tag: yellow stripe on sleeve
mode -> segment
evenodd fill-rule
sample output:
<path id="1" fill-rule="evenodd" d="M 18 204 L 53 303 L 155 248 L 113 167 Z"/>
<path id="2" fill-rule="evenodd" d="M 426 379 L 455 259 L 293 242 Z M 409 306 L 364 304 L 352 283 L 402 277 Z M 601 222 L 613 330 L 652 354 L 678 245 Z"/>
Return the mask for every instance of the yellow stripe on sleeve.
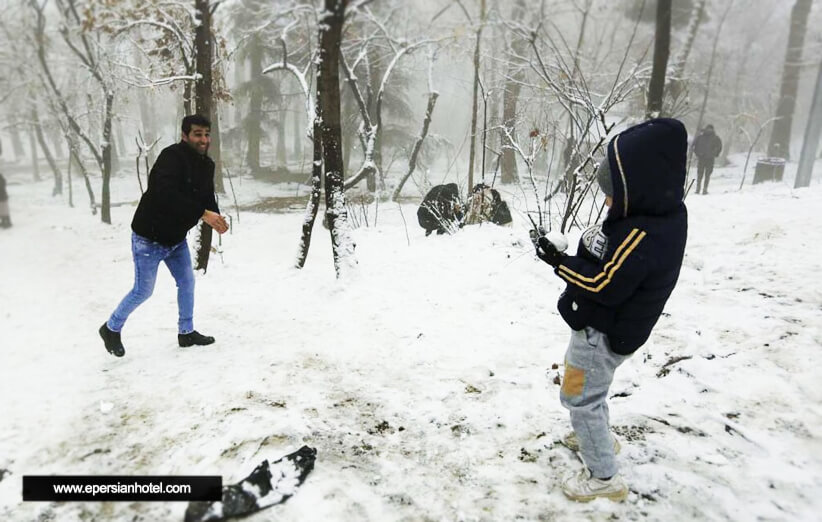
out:
<path id="1" fill-rule="evenodd" d="M 633 240 L 640 231 L 641 230 L 634 228 L 628 235 L 619 247 L 615 250 L 614 254 L 609 262 L 605 264 L 602 271 L 594 277 L 590 278 L 574 272 L 564 265 L 559 265 L 559 270 L 564 270 L 571 275 L 576 277 L 580 280 L 585 282 L 594 283 L 607 276 L 607 273 L 611 266 L 615 264 L 619 259 L 623 251 Z"/>
<path id="2" fill-rule="evenodd" d="M 645 237 L 646 233 L 637 229 L 633 229 L 616 251 L 612 259 L 605 266 L 602 271 L 593 278 L 589 278 L 575 272 L 564 265 L 560 265 L 557 273 L 565 280 L 582 288 L 596 293 L 600 291 L 612 281 L 614 275 L 619 269 L 627 258 Z M 604 277 L 605 279 L 596 286 L 591 286 L 584 283 L 595 283 Z"/>

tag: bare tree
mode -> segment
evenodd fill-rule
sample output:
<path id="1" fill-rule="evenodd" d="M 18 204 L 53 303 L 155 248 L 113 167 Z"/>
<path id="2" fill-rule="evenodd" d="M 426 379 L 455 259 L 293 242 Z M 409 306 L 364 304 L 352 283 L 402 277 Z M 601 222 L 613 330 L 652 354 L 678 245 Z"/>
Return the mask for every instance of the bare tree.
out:
<path id="1" fill-rule="evenodd" d="M 254 35 L 250 40 L 248 49 L 249 79 L 249 85 L 250 89 L 248 101 L 248 114 L 246 123 L 247 143 L 246 162 L 253 175 L 258 173 L 261 166 L 260 157 L 262 130 L 263 86 L 257 79 L 262 76 L 263 47 L 259 35 Z"/>
<path id="2" fill-rule="evenodd" d="M 672 0 L 657 0 L 657 7 L 652 74 L 648 89 L 646 118 L 658 117 L 662 114 L 665 79 L 670 46 Z"/>
<path id="3" fill-rule="evenodd" d="M 55 159 L 45 138 L 36 105 L 32 103 L 31 112 L 32 126 L 36 137 L 42 151 L 52 171 L 54 182 L 52 196 L 62 194 L 62 173 Z"/>
<path id="4" fill-rule="evenodd" d="M 42 179 L 40 175 L 38 153 L 37 149 L 37 145 L 35 133 L 33 125 L 29 125 L 28 133 L 29 135 L 29 148 L 31 157 L 32 165 L 32 172 L 33 176 L 32 178 L 34 182 L 40 182 Z"/>
<path id="5" fill-rule="evenodd" d="M 433 40 L 425 39 L 400 45 L 389 40 L 393 47 L 393 54 L 382 75 L 375 98 L 374 111 L 369 111 L 367 102 L 362 94 L 362 90 L 353 71 L 357 64 L 367 56 L 368 41 L 364 42 L 364 46 L 353 66 L 349 66 L 344 56 L 341 56 L 341 63 L 346 77 L 346 81 L 350 86 L 362 119 L 362 124 L 358 132 L 364 152 L 363 162 L 357 173 L 345 182 L 345 188 L 349 189 L 361 181 L 375 175 L 379 175 L 382 187 L 384 184 L 384 178 L 378 155 L 381 145 L 381 130 L 383 126 L 383 110 L 388 82 L 392 74 L 396 69 L 402 57 L 425 45 L 432 44 Z"/>
<path id="6" fill-rule="evenodd" d="M 295 267 L 301 269 L 305 265 L 310 247 L 313 234 L 313 226 L 318 212 L 322 190 L 323 160 L 320 120 L 320 109 L 309 86 L 308 76 L 316 57 L 310 54 L 306 60 L 306 66 L 302 69 L 298 68 L 291 60 L 288 48 L 288 35 L 290 30 L 297 25 L 300 16 L 312 10 L 306 6 L 299 6 L 294 8 L 290 14 L 296 19 L 284 27 L 279 40 L 282 48 L 282 61 L 270 65 L 262 70 L 260 74 L 265 74 L 275 71 L 286 71 L 296 79 L 300 87 L 304 98 L 307 123 L 306 135 L 313 141 L 313 154 L 310 196 L 306 206 Z M 323 78 L 319 75 L 316 80 L 316 99 L 321 96 Z"/>
<path id="7" fill-rule="evenodd" d="M 716 62 L 717 46 L 722 30 L 723 26 L 728 14 L 733 6 L 733 0 L 730 0 L 727 5 L 719 21 L 717 29 L 714 37 L 708 70 L 706 76 L 705 90 L 699 112 L 696 129 L 698 133 L 701 130 L 704 116 L 711 91 L 711 84 L 715 62 Z M 688 157 L 688 169 L 690 166 L 694 150 L 691 146 Z"/>
<path id="8" fill-rule="evenodd" d="M 212 42 L 212 7 L 209 0 L 195 0 L 195 7 L 199 23 L 195 30 L 195 43 L 197 79 L 195 85 L 196 112 L 215 122 L 214 114 L 212 70 L 213 57 Z M 204 222 L 200 222 L 196 244 L 196 255 L 195 270 L 201 270 L 205 273 L 207 269 L 212 240 L 212 227 Z"/>
<path id="9" fill-rule="evenodd" d="M 477 128 L 478 93 L 480 69 L 480 46 L 482 37 L 482 33 L 486 22 L 486 0 L 480 0 L 480 13 L 478 26 L 476 30 L 476 39 L 473 60 L 474 72 L 471 120 L 471 127 L 469 137 L 470 141 L 469 148 L 468 183 L 468 190 L 472 190 L 474 183 L 474 170 Z"/>
<path id="10" fill-rule="evenodd" d="M 176 90 L 181 83 L 183 87 L 183 114 L 192 114 L 195 108 L 194 89 L 197 78 L 197 52 L 194 35 L 198 24 L 197 4 L 190 0 L 146 0 L 132 4 L 125 2 L 108 2 L 95 4 L 94 17 L 102 31 L 110 34 L 119 43 L 134 46 L 135 63 L 117 62 L 119 80 L 129 86 L 141 88 L 156 88 L 164 85 Z"/>
<path id="11" fill-rule="evenodd" d="M 417 159 L 423 143 L 427 135 L 433 112 L 439 93 L 433 88 L 432 69 L 433 69 L 434 57 L 432 56 L 430 61 L 429 68 L 428 83 L 429 93 L 428 102 L 421 132 L 414 145 L 409 160 L 409 165 L 408 170 L 396 187 L 392 197 L 394 201 L 398 200 L 405 182 L 410 178 L 416 168 L 417 163 Z"/>
<path id="12" fill-rule="evenodd" d="M 316 58 L 309 55 L 306 68 L 302 70 L 290 61 L 287 43 L 288 31 L 295 26 L 296 21 L 286 25 L 280 38 L 283 54 L 282 61 L 263 68 L 263 74 L 279 70 L 288 72 L 298 81 L 304 96 L 309 125 L 308 135 L 313 139 L 312 190 L 306 209 L 296 267 L 301 269 L 305 264 L 312 237 L 312 231 L 318 210 L 323 178 L 324 182 L 326 211 L 325 220 L 330 230 L 335 269 L 338 278 L 342 278 L 356 262 L 354 255 L 354 245 L 348 228 L 345 196 L 340 113 L 340 89 L 339 76 L 342 35 L 342 30 L 346 15 L 347 0 L 325 0 L 324 7 L 317 20 L 319 40 Z M 309 89 L 307 75 L 312 64 L 316 64 L 316 105 Z M 307 11 L 306 6 L 297 5 L 287 13 L 296 16 Z"/>
<path id="13" fill-rule="evenodd" d="M 508 26 L 529 43 L 530 57 L 518 57 L 525 62 L 538 80 L 537 85 L 524 80 L 523 85 L 541 95 L 540 106 L 546 110 L 543 128 L 535 127 L 528 133 L 530 142 L 525 145 L 509 132 L 506 133 L 507 144 L 522 160 L 526 167 L 526 179 L 522 181 L 523 191 L 533 191 L 536 198 L 537 214 L 541 226 L 546 213 L 548 223 L 552 223 L 553 207 L 557 207 L 556 214 L 562 233 L 572 227 L 583 226 L 587 220 L 578 216 L 583 204 L 589 201 L 592 205 L 600 205 L 602 198 L 596 199 L 596 190 L 591 183 L 598 164 L 601 150 L 616 122 L 608 120 L 607 113 L 641 87 L 638 77 L 646 74 L 647 68 L 643 66 L 644 54 L 639 56 L 635 65 L 630 68 L 626 67 L 631 46 L 636 36 L 640 20 L 636 20 L 622 59 L 610 61 L 619 65 L 612 71 L 605 71 L 603 66 L 592 67 L 592 73 L 586 72 L 585 54 L 568 45 L 559 27 L 540 19 L 534 27 L 509 22 Z M 536 175 L 537 158 L 562 136 L 559 129 L 563 117 L 568 119 L 571 131 L 566 139 L 570 146 L 571 159 L 564 175 L 552 177 L 549 172 L 554 159 L 548 159 L 546 166 L 544 198 L 538 195 Z M 541 201 L 545 201 L 545 208 L 541 208 Z"/>
<path id="14" fill-rule="evenodd" d="M 505 76 L 505 81 L 503 89 L 503 108 L 502 123 L 512 136 L 516 136 L 517 105 L 524 78 L 523 66 L 516 57 L 523 54 L 527 46 L 527 39 L 516 37 L 512 39 L 510 51 L 511 57 L 508 61 Z M 503 147 L 501 161 L 501 183 L 514 183 L 518 181 L 516 152 L 510 147 Z M 514 5 L 512 19 L 514 23 L 520 23 L 524 17 L 525 9 L 524 0 L 517 0 Z M 502 143 L 507 143 L 504 132 Z"/>
<path id="15" fill-rule="evenodd" d="M 808 18 L 812 4 L 812 0 L 797 0 L 792 10 L 790 30 L 781 84 L 779 101 L 776 113 L 777 119 L 774 123 L 768 148 L 768 156 L 775 157 L 790 158 L 790 149 L 791 131 L 798 87 L 803 48 Z"/>
<path id="16" fill-rule="evenodd" d="M 686 64 L 694 43 L 700 25 L 704 17 L 705 7 L 708 0 L 695 0 L 690 18 L 686 30 L 685 40 L 682 46 L 674 57 L 667 76 L 668 83 L 666 97 L 670 100 L 665 110 L 667 114 L 677 114 L 686 88 L 686 83 L 684 77 L 684 73 Z"/>
<path id="17" fill-rule="evenodd" d="M 24 46 L 20 39 L 13 37 L 10 25 L 24 22 L 11 14 L 7 13 L 7 19 L 0 22 L 0 33 L 8 39 L 2 56 L 0 55 L 0 64 L 5 65 L 12 74 L 7 75 L 3 82 L 5 89 L 5 94 L 0 98 L 0 102 L 10 102 L 21 107 L 27 107 L 28 117 L 27 127 L 29 131 L 29 141 L 33 172 L 33 181 L 41 181 L 37 149 L 39 145 L 48 163 L 54 177 L 52 196 L 62 194 L 62 175 L 48 144 L 43 129 L 43 125 L 38 112 L 39 94 L 38 76 L 30 63 L 34 58 L 31 46 Z M 9 127 L 14 131 L 12 135 L 13 139 L 17 131 L 18 122 L 14 121 Z"/>
<path id="18" fill-rule="evenodd" d="M 47 84 L 51 91 L 71 132 L 77 135 L 93 155 L 102 174 L 102 189 L 101 218 L 104 223 L 111 224 L 110 203 L 111 152 L 111 138 L 114 97 L 114 87 L 112 77 L 104 68 L 106 50 L 102 43 L 104 39 L 102 35 L 94 40 L 84 29 L 84 23 L 74 0 L 56 0 L 61 17 L 60 35 L 67 46 L 98 85 L 104 97 L 103 124 L 101 140 L 99 146 L 81 126 L 68 105 L 67 99 L 56 82 L 46 56 L 45 27 L 45 3 L 39 3 L 35 0 L 31 0 L 30 4 L 36 16 L 35 37 L 38 59 Z"/>
<path id="19" fill-rule="evenodd" d="M 326 221 L 330 231 L 335 269 L 338 278 L 343 277 L 347 271 L 356 261 L 354 257 L 354 244 L 350 237 L 345 199 L 340 112 L 339 60 L 343 25 L 347 0 L 325 0 L 325 15 L 320 23 L 319 61 L 317 74 L 322 80 L 318 98 L 325 182 Z"/>
<path id="20" fill-rule="evenodd" d="M 817 78 L 802 147 L 798 169 L 795 181 L 795 188 L 808 187 L 810 184 L 817 149 L 819 145 L 822 134 L 822 63 L 820 63 L 819 72 Z"/>

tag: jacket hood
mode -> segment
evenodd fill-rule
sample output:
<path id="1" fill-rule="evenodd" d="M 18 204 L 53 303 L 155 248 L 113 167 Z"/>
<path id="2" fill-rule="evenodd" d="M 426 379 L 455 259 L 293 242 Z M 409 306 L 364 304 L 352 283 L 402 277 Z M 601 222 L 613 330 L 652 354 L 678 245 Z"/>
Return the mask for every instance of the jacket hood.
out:
<path id="1" fill-rule="evenodd" d="M 673 212 L 683 205 L 684 187 L 686 176 L 687 132 L 680 120 L 665 118 L 649 120 L 623 131 L 610 141 L 607 152 L 613 186 L 613 204 L 608 213 L 608 221 L 639 215 L 665 215 Z"/>

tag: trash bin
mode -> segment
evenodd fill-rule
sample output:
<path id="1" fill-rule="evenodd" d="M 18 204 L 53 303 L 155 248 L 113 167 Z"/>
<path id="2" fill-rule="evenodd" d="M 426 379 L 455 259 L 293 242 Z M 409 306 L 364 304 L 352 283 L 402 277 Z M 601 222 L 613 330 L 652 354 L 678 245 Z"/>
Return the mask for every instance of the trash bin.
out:
<path id="1" fill-rule="evenodd" d="M 753 184 L 756 184 L 768 181 L 782 181 L 785 167 L 785 159 L 781 158 L 770 157 L 758 160 L 755 169 Z"/>

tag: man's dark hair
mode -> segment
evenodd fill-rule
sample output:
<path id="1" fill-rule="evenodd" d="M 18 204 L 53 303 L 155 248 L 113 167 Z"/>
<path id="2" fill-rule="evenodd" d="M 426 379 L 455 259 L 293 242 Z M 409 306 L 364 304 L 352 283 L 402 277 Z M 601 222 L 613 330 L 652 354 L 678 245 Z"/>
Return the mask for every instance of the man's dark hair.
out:
<path id="1" fill-rule="evenodd" d="M 211 123 L 207 117 L 197 114 L 192 114 L 184 117 L 182 121 L 182 131 L 186 136 L 190 133 L 192 125 L 196 125 L 210 129 Z"/>

